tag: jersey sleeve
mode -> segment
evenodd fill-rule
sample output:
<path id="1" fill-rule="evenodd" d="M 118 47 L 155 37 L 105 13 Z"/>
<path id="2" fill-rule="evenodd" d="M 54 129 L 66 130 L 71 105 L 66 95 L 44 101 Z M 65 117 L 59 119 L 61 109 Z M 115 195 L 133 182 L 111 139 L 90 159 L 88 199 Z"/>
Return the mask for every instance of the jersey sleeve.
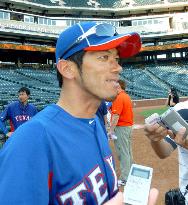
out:
<path id="1" fill-rule="evenodd" d="M 48 177 L 49 171 L 49 167 L 48 152 L 45 143 L 44 139 L 45 133 L 43 128 L 35 122 L 32 123 L 28 122 L 23 125 L 23 126 L 18 128 L 12 135 L 5 144 L 0 153 L 0 204 L 13 205 L 11 204 L 18 205 L 35 205 L 33 204 L 47 205 L 49 202 Z"/>
<path id="2" fill-rule="evenodd" d="M 0 115 L 0 130 L 5 134 L 9 133 L 8 132 L 8 128 L 7 130 L 5 122 L 8 118 L 9 116 L 9 107 L 8 105 Z"/>

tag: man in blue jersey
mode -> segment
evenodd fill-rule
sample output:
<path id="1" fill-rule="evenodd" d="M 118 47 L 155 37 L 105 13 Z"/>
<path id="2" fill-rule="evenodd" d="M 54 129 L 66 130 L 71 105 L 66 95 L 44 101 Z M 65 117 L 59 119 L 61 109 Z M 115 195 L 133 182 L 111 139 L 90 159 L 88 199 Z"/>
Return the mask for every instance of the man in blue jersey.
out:
<path id="1" fill-rule="evenodd" d="M 119 57 L 129 57 L 138 53 L 141 46 L 140 36 L 136 33 L 118 35 L 115 29 L 112 25 L 104 23 L 87 22 L 77 24 L 67 29 L 61 33 L 58 39 L 56 47 L 56 58 L 59 84 L 62 88 L 58 102 L 49 106 L 44 109 L 33 118 L 15 131 L 12 136 L 7 142 L 0 153 L 0 204 L 13 205 L 49 205 L 65 204 L 80 205 L 96 205 L 100 204 L 111 205 L 122 205 L 122 194 L 118 192 L 117 181 L 112 154 L 104 131 L 98 118 L 95 114 L 102 100 L 111 100 L 116 97 L 119 74 L 122 69 L 118 63 Z"/>
<path id="2" fill-rule="evenodd" d="M 21 125 L 30 119 L 37 113 L 37 108 L 32 104 L 27 102 L 30 96 L 30 91 L 28 88 L 24 87 L 23 87 L 19 89 L 18 94 L 18 101 L 10 103 L 10 104 L 6 106 L 5 110 L 0 114 L 0 130 L 8 137 Z M 5 120 L 9 120 L 9 123 L 11 128 L 10 133 L 6 126 L 5 122 L 7 121 Z"/>

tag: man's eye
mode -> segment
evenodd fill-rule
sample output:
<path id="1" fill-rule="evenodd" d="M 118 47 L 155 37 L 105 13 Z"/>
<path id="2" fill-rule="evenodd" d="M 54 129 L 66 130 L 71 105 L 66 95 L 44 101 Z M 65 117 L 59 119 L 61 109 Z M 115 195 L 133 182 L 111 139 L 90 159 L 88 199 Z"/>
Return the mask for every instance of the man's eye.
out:
<path id="1" fill-rule="evenodd" d="M 103 60 L 108 60 L 109 56 L 108 58 L 108 55 L 102 55 L 97 58 Z"/>
<path id="2" fill-rule="evenodd" d="M 116 58 L 116 62 L 120 65 L 122 65 L 122 62 L 120 58 Z"/>
<path id="3" fill-rule="evenodd" d="M 118 63 L 120 63 L 120 58 L 118 56 L 116 59 L 117 64 Z"/>

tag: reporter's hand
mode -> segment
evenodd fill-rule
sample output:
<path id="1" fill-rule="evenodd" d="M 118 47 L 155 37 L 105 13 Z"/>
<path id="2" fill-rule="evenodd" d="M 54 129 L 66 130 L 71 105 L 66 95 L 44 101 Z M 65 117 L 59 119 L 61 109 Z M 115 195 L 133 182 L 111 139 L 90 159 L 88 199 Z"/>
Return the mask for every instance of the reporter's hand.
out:
<path id="1" fill-rule="evenodd" d="M 155 205 L 157 201 L 159 193 L 159 192 L 156 188 L 152 188 L 150 191 L 148 202 L 148 205 Z"/>
<path id="2" fill-rule="evenodd" d="M 107 135 L 109 140 L 116 140 L 117 138 L 117 136 L 113 133 L 115 132 L 108 132 Z"/>
<path id="3" fill-rule="evenodd" d="M 168 135 L 179 145 L 187 149 L 188 149 L 188 136 L 184 137 L 184 134 L 186 130 L 186 128 L 181 128 L 177 134 L 175 136 L 172 131 L 165 128 L 161 126 L 157 123 L 153 125 L 149 125 L 147 123 L 144 128 L 145 134 L 148 138 L 149 139 L 154 142 L 157 142 L 161 140 L 167 135 Z"/>
<path id="4" fill-rule="evenodd" d="M 164 137 L 170 132 L 167 129 L 161 126 L 157 123 L 153 125 L 145 124 L 144 128 L 145 134 L 148 138 L 149 139 L 152 141 L 155 141 L 156 142 L 161 140 L 165 138 Z"/>
<path id="5" fill-rule="evenodd" d="M 172 139 L 174 139 L 175 142 L 179 145 L 187 149 L 188 149 L 188 136 L 184 137 L 184 136 L 186 129 L 187 128 L 182 127 L 184 128 L 180 128 L 179 132 L 175 135 L 173 134 L 169 134 Z"/>

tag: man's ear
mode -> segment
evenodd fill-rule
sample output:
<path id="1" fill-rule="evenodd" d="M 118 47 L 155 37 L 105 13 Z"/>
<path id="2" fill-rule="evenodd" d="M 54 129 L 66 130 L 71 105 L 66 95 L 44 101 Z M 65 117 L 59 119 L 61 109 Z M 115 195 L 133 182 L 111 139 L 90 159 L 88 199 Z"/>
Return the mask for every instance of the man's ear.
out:
<path id="1" fill-rule="evenodd" d="M 57 65 L 57 68 L 61 75 L 66 78 L 70 79 L 74 78 L 74 69 L 70 61 L 65 60 L 61 59 L 61 61 L 60 59 Z"/>

